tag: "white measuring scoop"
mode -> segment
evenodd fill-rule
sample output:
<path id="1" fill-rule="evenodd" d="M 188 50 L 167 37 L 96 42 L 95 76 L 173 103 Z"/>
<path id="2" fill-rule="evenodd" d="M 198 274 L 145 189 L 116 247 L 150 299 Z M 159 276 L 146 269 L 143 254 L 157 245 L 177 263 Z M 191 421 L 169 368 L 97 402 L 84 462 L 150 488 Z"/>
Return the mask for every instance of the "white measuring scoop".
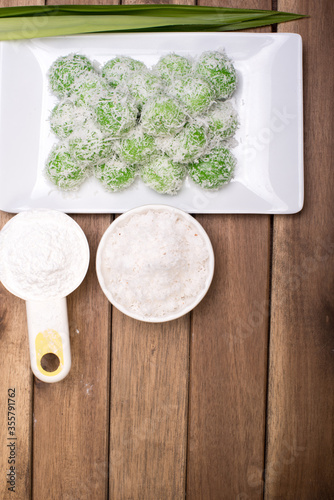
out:
<path id="1" fill-rule="evenodd" d="M 48 383 L 58 382 L 68 374 L 71 366 L 70 341 L 66 297 L 80 285 L 88 270 L 90 253 L 86 236 L 78 224 L 70 217 L 63 213 L 52 210 L 29 210 L 14 216 L 3 228 L 0 233 L 0 279 L 7 290 L 18 297 L 26 301 L 31 366 L 34 374 L 38 379 Z"/>

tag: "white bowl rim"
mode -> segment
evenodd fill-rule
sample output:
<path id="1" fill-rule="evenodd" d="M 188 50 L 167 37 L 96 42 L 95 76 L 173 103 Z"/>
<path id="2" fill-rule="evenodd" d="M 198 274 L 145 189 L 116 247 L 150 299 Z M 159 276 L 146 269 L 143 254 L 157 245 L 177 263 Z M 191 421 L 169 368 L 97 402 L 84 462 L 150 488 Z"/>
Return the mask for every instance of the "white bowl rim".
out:
<path id="1" fill-rule="evenodd" d="M 182 210 L 166 204 L 148 204 L 136 207 L 125 212 L 115 219 L 105 231 L 99 243 L 96 256 L 96 272 L 101 289 L 111 304 L 127 316 L 140 321 L 151 323 L 163 323 L 177 319 L 185 315 L 196 307 L 204 297 L 209 289 L 213 278 L 215 260 L 212 245 L 209 237 L 202 225 L 193 217 L 188 213 Z M 204 239 L 209 253 L 209 271 L 205 286 L 201 292 L 197 296 L 192 303 L 175 313 L 159 317 L 149 317 L 130 311 L 117 302 L 109 290 L 105 286 L 101 268 L 102 251 L 107 238 L 112 233 L 119 223 L 135 214 L 148 212 L 149 210 L 158 211 L 167 211 L 178 214 L 196 227 Z"/>

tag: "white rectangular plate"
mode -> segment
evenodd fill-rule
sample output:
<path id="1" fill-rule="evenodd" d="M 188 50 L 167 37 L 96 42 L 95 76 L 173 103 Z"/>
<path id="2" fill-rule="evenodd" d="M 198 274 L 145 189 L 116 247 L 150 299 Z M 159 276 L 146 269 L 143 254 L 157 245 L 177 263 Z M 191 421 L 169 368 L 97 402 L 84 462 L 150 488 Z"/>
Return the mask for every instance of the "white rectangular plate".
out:
<path id="1" fill-rule="evenodd" d="M 293 34 L 205 33 L 147 33 L 143 34 L 108 34 L 59 37 L 19 41 L 1 42 L 0 53 L 1 76 L 0 85 L 0 209 L 11 213 L 33 208 L 51 208 L 70 213 L 119 213 L 140 205 L 151 203 L 168 204 L 191 213 L 294 213 L 300 211 L 303 205 L 302 53 L 301 37 Z M 187 178 L 180 192 L 175 196 L 161 195 L 148 188 L 138 179 L 131 187 L 120 193 L 107 193 L 95 178 L 91 178 L 75 193 L 63 193 L 53 187 L 43 175 L 45 161 L 56 139 L 50 129 L 48 118 L 57 100 L 48 90 L 47 70 L 56 58 L 74 52 L 81 53 L 102 64 L 116 55 L 126 55 L 140 60 L 150 67 L 156 63 L 161 55 L 173 52 L 187 56 L 195 56 L 204 51 L 224 48 L 234 63 L 238 74 L 239 86 L 232 99 L 239 115 L 240 127 L 236 135 L 238 146 L 233 150 L 238 162 L 233 182 L 217 191 L 206 191 L 198 187 Z"/>

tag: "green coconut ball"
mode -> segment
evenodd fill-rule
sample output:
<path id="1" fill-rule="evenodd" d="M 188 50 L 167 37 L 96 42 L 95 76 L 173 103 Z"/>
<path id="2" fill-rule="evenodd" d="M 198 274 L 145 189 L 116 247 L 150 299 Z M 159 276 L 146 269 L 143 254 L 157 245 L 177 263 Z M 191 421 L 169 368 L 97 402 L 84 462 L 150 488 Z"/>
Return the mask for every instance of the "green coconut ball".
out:
<path id="1" fill-rule="evenodd" d="M 126 78 L 125 83 L 129 92 L 134 98 L 136 102 L 140 107 L 151 97 L 163 90 L 163 83 L 160 77 L 146 70 L 144 71 L 137 71 L 133 72 Z"/>
<path id="2" fill-rule="evenodd" d="M 126 138 L 120 140 L 118 149 L 118 153 L 121 159 L 132 164 L 139 164 L 144 162 L 150 157 L 158 154 L 155 138 L 144 132 L 141 127 L 137 127 L 130 132 Z"/>
<path id="3" fill-rule="evenodd" d="M 95 126 L 94 121 L 86 124 L 84 128 L 76 130 L 69 138 L 69 148 L 74 160 L 88 164 L 94 163 L 111 157 L 114 152 L 114 143 L 112 139 L 106 136 Z"/>
<path id="4" fill-rule="evenodd" d="M 144 63 L 129 57 L 122 56 L 118 56 L 109 61 L 103 66 L 102 71 L 102 76 L 108 83 L 114 87 L 116 87 L 128 76 L 133 72 L 147 69 Z"/>
<path id="5" fill-rule="evenodd" d="M 94 67 L 87 57 L 79 54 L 71 54 L 66 56 L 58 58 L 52 65 L 49 70 L 49 81 L 52 92 L 59 97 L 64 97 L 68 96 L 72 93 L 75 82 L 77 78 L 87 76 L 90 72 L 94 73 L 95 71 Z"/>
<path id="6" fill-rule="evenodd" d="M 233 154 L 226 148 L 222 147 L 218 147 L 210 151 L 207 155 L 188 165 L 188 172 L 193 181 L 205 189 L 218 189 L 231 180 L 236 163 L 236 160 Z"/>
<path id="7" fill-rule="evenodd" d="M 195 66 L 195 71 L 210 82 L 215 92 L 216 99 L 226 99 L 230 97 L 236 89 L 237 83 L 237 78 L 236 71 L 231 60 L 226 55 L 224 52 L 216 51 L 209 51 L 201 54 Z"/>
<path id="8" fill-rule="evenodd" d="M 68 191 L 77 189 L 90 174 L 89 168 L 75 160 L 72 155 L 66 144 L 62 143 L 58 143 L 52 150 L 47 161 L 45 169 L 45 174 L 50 181 L 61 189 Z"/>
<path id="9" fill-rule="evenodd" d="M 135 167 L 131 165 L 125 163 L 115 155 L 107 161 L 97 164 L 94 168 L 94 175 L 108 191 L 114 192 L 122 190 L 128 187 L 134 182 L 137 172 Z"/>
<path id="10" fill-rule="evenodd" d="M 168 90 L 170 94 L 176 97 L 183 102 L 190 114 L 196 115 L 208 109 L 214 100 L 214 93 L 209 83 L 205 80 L 203 78 L 192 75 L 181 79 L 176 79 Z"/>
<path id="11" fill-rule="evenodd" d="M 202 155 L 207 147 L 207 135 L 204 126 L 197 124 L 187 124 L 176 136 L 166 140 L 160 139 L 162 140 L 157 139 L 157 146 L 163 151 L 175 162 L 186 163 L 195 159 Z"/>
<path id="12" fill-rule="evenodd" d="M 153 159 L 145 165 L 141 167 L 140 172 L 141 177 L 144 183 L 151 188 L 159 193 L 165 194 L 174 195 L 180 190 L 185 176 L 185 169 L 181 164 L 174 162 L 166 156 L 160 156 Z"/>
<path id="13" fill-rule="evenodd" d="M 51 130 L 61 139 L 65 139 L 73 133 L 75 129 L 82 127 L 89 119 L 92 119 L 92 114 L 90 110 L 84 106 L 77 107 L 71 100 L 64 100 L 57 104 L 52 111 L 50 119 Z"/>
<path id="14" fill-rule="evenodd" d="M 97 74 L 90 74 L 81 76 L 77 78 L 73 85 L 73 91 L 71 97 L 74 101 L 77 106 L 83 105 L 91 107 L 95 107 L 100 99 L 103 98 L 109 97 L 109 95 L 113 94 L 113 90 L 111 86 Z"/>
<path id="15" fill-rule="evenodd" d="M 206 116 L 208 125 L 209 133 L 211 140 L 218 142 L 229 138 L 233 136 L 236 131 L 238 127 L 238 116 L 236 111 L 230 101 L 226 101 L 224 102 L 217 102 L 208 112 Z"/>
<path id="16" fill-rule="evenodd" d="M 158 95 L 151 99 L 143 106 L 141 114 L 141 125 L 146 133 L 156 136 L 173 135 L 180 131 L 187 121 L 187 116 L 182 107 L 181 103 L 174 98 L 169 96 Z"/>
<path id="17" fill-rule="evenodd" d="M 116 92 L 106 98 L 100 99 L 95 108 L 96 119 L 102 131 L 113 136 L 119 136 L 127 132 L 136 125 L 138 113 L 138 108 L 135 103 L 135 102 L 129 95 Z"/>
<path id="18" fill-rule="evenodd" d="M 181 78 L 187 75 L 192 72 L 192 62 L 185 57 L 172 53 L 165 56 L 161 57 L 154 69 L 161 78 L 169 85 L 172 83 L 175 78 Z"/>

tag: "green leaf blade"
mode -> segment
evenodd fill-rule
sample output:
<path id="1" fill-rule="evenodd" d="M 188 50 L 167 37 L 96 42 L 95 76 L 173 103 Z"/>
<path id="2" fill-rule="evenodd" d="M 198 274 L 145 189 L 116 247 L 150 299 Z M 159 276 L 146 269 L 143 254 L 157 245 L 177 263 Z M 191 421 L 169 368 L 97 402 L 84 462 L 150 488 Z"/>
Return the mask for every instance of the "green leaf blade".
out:
<path id="1" fill-rule="evenodd" d="M 203 7 L 157 4 L 159 5 L 121 5 L 99 6 L 82 5 L 66 6 L 12 7 L 0 9 L 0 40 L 8 40 L 70 35 L 88 33 L 110 32 L 173 31 L 229 31 L 247 29 L 300 19 L 306 16 L 301 15 L 267 10 L 235 9 L 216 7 Z"/>

